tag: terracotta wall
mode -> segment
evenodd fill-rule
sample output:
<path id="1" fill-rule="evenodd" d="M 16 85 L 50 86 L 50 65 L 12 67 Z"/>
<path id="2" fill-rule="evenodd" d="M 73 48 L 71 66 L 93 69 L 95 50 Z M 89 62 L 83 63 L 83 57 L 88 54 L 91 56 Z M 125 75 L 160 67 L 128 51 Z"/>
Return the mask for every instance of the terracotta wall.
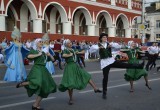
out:
<path id="1" fill-rule="evenodd" d="M 63 37 L 66 39 L 69 38 L 67 39 L 73 40 L 82 41 L 82 40 L 94 42 L 98 42 L 98 36 L 86 36 L 76 35 L 72 35 L 56 34 L 49 34 L 51 40 L 60 39 Z M 22 33 L 22 41 L 29 39 L 40 38 L 45 34 L 39 33 Z M 111 41 L 117 41 L 117 42 L 121 41 L 128 42 L 130 40 L 132 40 L 139 43 L 141 42 L 141 39 L 129 38 L 112 37 L 111 37 L 110 36 L 108 40 Z M 0 31 L 0 42 L 5 36 L 8 40 L 12 40 L 10 36 L 11 36 L 11 32 L 4 32 Z"/>

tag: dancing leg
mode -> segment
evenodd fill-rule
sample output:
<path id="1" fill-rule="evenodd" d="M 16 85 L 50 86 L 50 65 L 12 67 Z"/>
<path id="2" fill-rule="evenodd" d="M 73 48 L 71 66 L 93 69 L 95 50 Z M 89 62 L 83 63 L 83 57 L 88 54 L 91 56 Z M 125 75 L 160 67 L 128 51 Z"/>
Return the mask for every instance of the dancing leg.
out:
<path id="1" fill-rule="evenodd" d="M 150 86 L 149 85 L 148 80 L 148 76 L 144 76 L 144 77 L 146 84 L 145 84 L 148 89 L 151 90 L 152 90 Z"/>
<path id="2" fill-rule="evenodd" d="M 72 105 L 73 103 L 73 89 L 69 89 L 68 91 L 69 97 L 69 103 L 67 104 Z"/>
<path id="3" fill-rule="evenodd" d="M 144 62 L 143 62 L 140 64 L 134 64 L 126 63 L 119 61 L 115 61 L 114 63 L 110 65 L 111 67 L 118 68 L 125 68 L 136 69 L 134 68 L 139 69 L 143 69 L 144 65 Z"/>
<path id="4" fill-rule="evenodd" d="M 41 96 L 37 96 L 36 100 L 32 107 L 32 110 L 36 110 L 40 109 L 40 103 L 42 99 L 42 97 Z"/>
<path id="5" fill-rule="evenodd" d="M 103 83 L 102 87 L 103 85 L 103 93 L 102 98 L 104 99 L 108 98 L 106 97 L 107 93 L 107 89 L 108 81 L 108 77 L 110 69 L 110 65 L 109 65 L 104 68 L 103 69 L 103 80 L 102 85 Z"/>
<path id="6" fill-rule="evenodd" d="M 89 83 L 93 88 L 95 93 L 100 93 L 103 92 L 99 90 L 96 86 L 94 82 L 93 82 L 90 78 Z"/>
<path id="7" fill-rule="evenodd" d="M 133 80 L 130 80 L 130 85 L 131 87 L 130 92 L 134 92 L 133 85 Z"/>

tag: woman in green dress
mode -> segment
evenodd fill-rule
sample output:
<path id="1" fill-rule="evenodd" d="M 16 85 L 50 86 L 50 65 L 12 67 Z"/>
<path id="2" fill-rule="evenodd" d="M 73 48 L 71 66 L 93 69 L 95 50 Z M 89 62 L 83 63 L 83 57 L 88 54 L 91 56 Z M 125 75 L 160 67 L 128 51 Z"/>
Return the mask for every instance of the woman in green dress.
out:
<path id="1" fill-rule="evenodd" d="M 66 40 L 64 40 L 64 44 L 65 48 L 62 54 L 62 57 L 64 57 L 66 62 L 66 65 L 64 71 L 63 77 L 61 83 L 59 87 L 59 90 L 62 92 L 66 92 L 64 91 L 68 90 L 69 98 L 70 98 L 69 101 L 69 105 L 72 105 L 73 103 L 73 99 L 72 97 L 73 93 L 73 89 L 81 90 L 85 88 L 86 87 L 88 83 L 94 88 L 94 92 L 96 93 L 100 93 L 103 91 L 101 91 L 96 87 L 94 83 L 91 79 L 91 75 L 81 68 L 80 67 L 76 62 L 77 62 L 77 59 L 76 54 L 81 54 L 81 53 L 72 49 L 72 44 L 70 40 L 68 39 Z"/>
<path id="2" fill-rule="evenodd" d="M 28 96 L 30 97 L 34 94 L 38 95 L 37 96 L 35 103 L 32 106 L 32 110 L 43 110 L 40 107 L 40 103 L 42 99 L 43 98 L 47 98 L 47 96 L 51 93 L 57 92 L 56 91 L 56 85 L 51 75 L 45 66 L 48 59 L 49 60 L 54 60 L 52 56 L 48 53 L 46 55 L 43 51 L 42 53 L 42 48 L 43 44 L 41 39 L 39 38 L 35 40 L 35 45 L 36 43 L 37 49 L 35 50 L 30 50 L 30 51 L 27 57 L 30 59 L 34 60 L 34 64 L 28 76 L 27 75 L 27 80 L 24 82 L 18 83 L 16 87 L 18 88 L 24 86 L 27 90 Z"/>
<path id="3" fill-rule="evenodd" d="M 139 80 L 143 75 L 146 83 L 146 86 L 149 87 L 147 88 L 151 90 L 151 89 L 148 83 L 148 75 L 146 70 L 144 69 L 127 69 L 125 74 L 124 77 L 125 75 L 125 80 L 128 81 L 130 81 L 130 85 L 131 87 L 130 92 L 134 92 L 133 85 L 133 81 Z M 127 53 L 128 57 L 129 58 L 128 63 L 133 64 L 131 63 L 135 63 L 139 64 L 139 60 L 137 58 L 138 52 L 142 52 L 137 46 L 136 48 L 136 44 L 133 42 L 131 43 L 131 47 L 130 49 L 126 49 L 128 50 L 124 52 Z"/>

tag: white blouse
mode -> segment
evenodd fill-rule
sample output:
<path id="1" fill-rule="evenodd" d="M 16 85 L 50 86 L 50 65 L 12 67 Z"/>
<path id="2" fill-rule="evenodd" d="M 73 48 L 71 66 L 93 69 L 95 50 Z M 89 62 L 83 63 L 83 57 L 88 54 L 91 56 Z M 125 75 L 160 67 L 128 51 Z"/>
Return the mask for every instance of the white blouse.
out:
<path id="1" fill-rule="evenodd" d="M 101 65 L 101 69 L 102 69 L 111 64 L 115 62 L 115 58 L 114 57 L 110 57 L 110 58 L 101 59 L 100 63 Z M 107 48 L 107 43 L 103 44 L 102 44 L 104 48 Z"/>

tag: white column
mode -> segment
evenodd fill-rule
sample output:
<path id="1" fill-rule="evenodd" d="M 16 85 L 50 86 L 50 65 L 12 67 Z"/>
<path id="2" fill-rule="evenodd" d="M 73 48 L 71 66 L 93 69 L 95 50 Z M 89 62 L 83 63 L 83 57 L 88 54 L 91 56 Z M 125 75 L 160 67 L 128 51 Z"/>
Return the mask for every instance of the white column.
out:
<path id="1" fill-rule="evenodd" d="M 51 20 L 50 23 L 50 32 L 51 34 L 55 34 L 56 32 L 56 23 L 55 22 Z"/>
<path id="2" fill-rule="evenodd" d="M 63 22 L 63 34 L 72 34 L 72 26 L 71 22 Z"/>
<path id="3" fill-rule="evenodd" d="M 87 32 L 88 32 L 88 36 L 95 36 L 95 25 L 88 25 Z"/>
<path id="4" fill-rule="evenodd" d="M 132 9 L 132 4 L 131 0 L 128 0 L 128 9 Z"/>
<path id="5" fill-rule="evenodd" d="M 111 5 L 116 5 L 116 0 L 111 0 Z"/>
<path id="6" fill-rule="evenodd" d="M 99 25 L 97 24 L 95 28 L 96 32 L 95 30 L 95 35 L 98 36 L 99 36 Z"/>
<path id="7" fill-rule="evenodd" d="M 5 16 L 6 15 L 0 15 L 0 31 L 5 31 L 6 29 Z"/>
<path id="8" fill-rule="evenodd" d="M 129 29 L 125 29 L 125 38 L 131 38 L 131 28 L 127 28 Z"/>
<path id="9" fill-rule="evenodd" d="M 34 19 L 33 22 L 33 32 L 36 33 L 42 33 L 42 20 L 40 19 Z"/>
<path id="10" fill-rule="evenodd" d="M 114 27 L 109 27 L 108 30 L 108 36 L 111 37 L 116 37 L 116 28 Z"/>

